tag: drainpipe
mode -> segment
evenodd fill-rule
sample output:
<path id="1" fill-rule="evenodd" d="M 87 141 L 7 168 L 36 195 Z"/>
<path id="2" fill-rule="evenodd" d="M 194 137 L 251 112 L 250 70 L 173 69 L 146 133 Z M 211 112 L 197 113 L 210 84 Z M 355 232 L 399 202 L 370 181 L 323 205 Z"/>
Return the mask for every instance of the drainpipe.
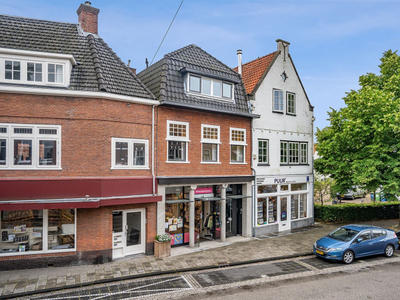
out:
<path id="1" fill-rule="evenodd" d="M 314 163 L 314 155 L 312 155 L 312 174 L 313 178 L 312 183 L 311 197 L 310 201 L 312 201 L 313 205 L 313 209 L 314 207 L 314 188 L 315 180 Z M 312 116 L 311 120 L 312 130 L 311 128 L 312 136 L 312 148 L 310 153 L 315 153 L 313 152 L 314 146 L 314 124 L 315 118 L 316 117 Z M 315 215 L 313 211 L 313 225 L 315 221 Z"/>
<path id="2" fill-rule="evenodd" d="M 255 213 L 257 197 L 257 177 L 256 179 L 257 174 L 255 169 L 253 166 L 253 150 L 254 130 L 253 132 L 254 124 L 254 120 L 252 117 L 251 124 L 251 141 L 252 145 L 251 162 L 251 168 L 253 172 L 254 176 L 254 180 L 252 196 L 252 204 L 251 215 L 252 229 L 251 229 L 253 238 L 255 235 L 255 225 L 256 227 L 255 220 Z"/>
<path id="3" fill-rule="evenodd" d="M 154 161 L 155 155 L 154 150 L 155 152 L 154 135 L 154 131 L 155 123 L 154 125 L 155 120 L 154 115 L 155 107 L 153 104 L 152 109 L 152 168 L 152 179 L 153 183 L 152 187 L 153 191 L 153 195 L 157 194 L 156 193 L 155 188 L 155 178 L 154 165 L 155 165 Z"/>

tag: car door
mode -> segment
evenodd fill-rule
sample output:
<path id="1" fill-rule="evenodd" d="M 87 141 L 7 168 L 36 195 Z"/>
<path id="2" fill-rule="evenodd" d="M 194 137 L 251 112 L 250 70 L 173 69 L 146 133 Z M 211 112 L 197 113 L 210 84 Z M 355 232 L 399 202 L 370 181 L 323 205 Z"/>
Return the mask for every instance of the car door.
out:
<path id="1" fill-rule="evenodd" d="M 355 257 L 361 257 L 369 255 L 371 255 L 372 252 L 371 247 L 371 231 L 369 230 L 365 230 L 360 233 L 353 241 L 350 248 L 352 249 L 355 254 Z"/>
<path id="2" fill-rule="evenodd" d="M 380 254 L 384 253 L 384 249 L 386 245 L 386 240 L 387 233 L 385 230 L 379 229 L 373 229 L 372 231 L 371 244 L 372 244 L 371 247 L 372 254 Z"/>

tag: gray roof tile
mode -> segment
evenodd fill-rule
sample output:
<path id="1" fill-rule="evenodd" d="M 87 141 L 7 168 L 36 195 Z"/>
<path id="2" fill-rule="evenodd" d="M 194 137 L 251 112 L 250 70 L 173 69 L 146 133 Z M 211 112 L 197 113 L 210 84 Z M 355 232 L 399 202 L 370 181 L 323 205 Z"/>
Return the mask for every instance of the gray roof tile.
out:
<path id="1" fill-rule="evenodd" d="M 154 99 L 154 96 L 121 60 L 103 40 L 97 36 L 92 34 L 86 35 L 83 34 L 78 24 L 49 21 L 3 15 L 0 15 L 0 48 L 23 50 L 64 54 L 71 54 L 79 64 L 72 69 L 69 89 L 81 91 L 99 91 L 106 92 L 128 96 L 139 97 L 149 99 Z"/>

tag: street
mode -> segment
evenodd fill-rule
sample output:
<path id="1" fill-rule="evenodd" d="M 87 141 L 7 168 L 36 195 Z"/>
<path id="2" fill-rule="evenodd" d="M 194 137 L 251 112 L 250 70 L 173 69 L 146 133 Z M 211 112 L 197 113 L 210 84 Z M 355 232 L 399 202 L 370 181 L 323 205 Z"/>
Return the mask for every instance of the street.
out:
<path id="1" fill-rule="evenodd" d="M 396 252 L 393 258 L 378 256 L 357 260 L 349 266 L 339 262 L 329 262 L 311 255 L 289 259 L 278 260 L 269 262 L 191 272 L 160 276 L 149 277 L 141 279 L 117 281 L 112 283 L 95 285 L 84 288 L 55 293 L 32 296 L 30 299 L 130 299 L 140 297 L 155 299 L 174 299 L 178 298 L 187 299 L 242 299 L 246 297 L 253 299 L 276 299 L 276 297 L 290 299 L 316 299 L 325 299 L 332 297 L 346 299 L 354 298 L 363 299 L 376 299 L 374 295 L 385 296 L 389 299 L 393 298 L 396 285 L 394 278 L 398 275 L 398 269 L 400 265 L 400 253 Z"/>

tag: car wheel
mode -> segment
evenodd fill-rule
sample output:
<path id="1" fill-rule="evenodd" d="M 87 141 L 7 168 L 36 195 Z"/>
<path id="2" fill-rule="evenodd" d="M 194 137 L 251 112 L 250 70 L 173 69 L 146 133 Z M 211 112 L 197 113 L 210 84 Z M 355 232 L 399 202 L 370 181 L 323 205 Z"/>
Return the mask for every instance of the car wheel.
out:
<path id="1" fill-rule="evenodd" d="M 353 262 L 354 260 L 354 254 L 351 250 L 347 250 L 343 255 L 343 262 L 347 264 L 349 264 Z"/>
<path id="2" fill-rule="evenodd" d="M 386 246 L 385 249 L 385 255 L 386 257 L 390 257 L 393 256 L 394 252 L 394 248 L 393 245 L 390 244 Z"/>

